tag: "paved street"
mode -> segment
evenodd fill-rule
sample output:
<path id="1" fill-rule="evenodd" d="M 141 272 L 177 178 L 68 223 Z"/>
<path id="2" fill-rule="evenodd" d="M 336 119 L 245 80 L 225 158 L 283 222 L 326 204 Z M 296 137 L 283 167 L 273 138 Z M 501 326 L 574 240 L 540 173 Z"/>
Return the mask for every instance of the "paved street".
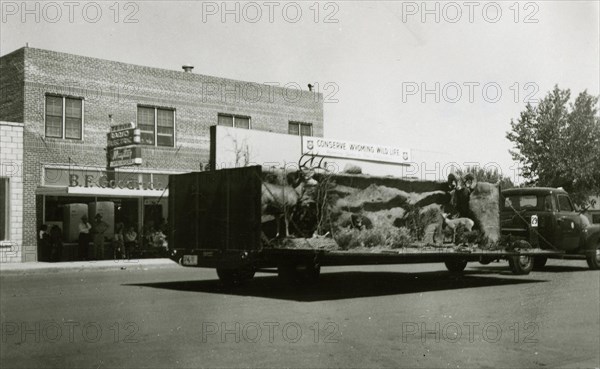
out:
<path id="1" fill-rule="evenodd" d="M 110 368 L 223 367 L 412 367 L 433 368 L 495 367 L 600 367 L 600 271 L 589 271 L 584 261 L 550 261 L 546 271 L 519 276 L 510 275 L 506 264 L 470 264 L 464 276 L 450 276 L 442 264 L 325 268 L 319 285 L 295 290 L 280 285 L 274 275 L 260 274 L 245 286 L 228 291 L 221 287 L 213 270 L 173 267 L 91 270 L 73 270 L 34 274 L 5 273 L 0 276 L 0 301 L 2 332 L 0 367 Z"/>

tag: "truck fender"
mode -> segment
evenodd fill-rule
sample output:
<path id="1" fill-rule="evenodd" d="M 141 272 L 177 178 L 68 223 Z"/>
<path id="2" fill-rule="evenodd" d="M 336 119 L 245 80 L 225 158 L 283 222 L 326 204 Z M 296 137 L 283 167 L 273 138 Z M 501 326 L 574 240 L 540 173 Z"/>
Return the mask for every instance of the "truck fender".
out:
<path id="1" fill-rule="evenodd" d="M 595 250 L 598 246 L 599 241 L 600 243 L 600 229 L 598 229 L 590 235 L 588 237 L 587 242 L 586 240 L 585 250 Z"/>

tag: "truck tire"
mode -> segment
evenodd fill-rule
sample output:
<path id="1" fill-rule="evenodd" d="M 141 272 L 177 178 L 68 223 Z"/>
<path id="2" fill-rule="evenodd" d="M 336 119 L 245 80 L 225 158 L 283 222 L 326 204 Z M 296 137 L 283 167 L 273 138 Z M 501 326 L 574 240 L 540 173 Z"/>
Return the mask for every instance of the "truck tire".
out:
<path id="1" fill-rule="evenodd" d="M 319 280 L 320 272 L 320 266 L 311 263 L 307 264 L 305 268 L 298 268 L 298 265 L 289 263 L 283 263 L 278 266 L 278 276 L 281 281 L 286 284 L 296 285 L 305 284 L 309 284 L 314 283 Z"/>
<path id="2" fill-rule="evenodd" d="M 544 265 L 545 266 L 548 259 L 548 257 L 544 256 L 535 256 L 533 262 L 533 268 L 534 270 L 538 270 L 543 269 Z"/>
<path id="3" fill-rule="evenodd" d="M 586 260 L 588 265 L 591 270 L 596 270 L 600 269 L 600 242 L 596 245 L 596 249 L 591 251 L 591 252 L 586 255 Z"/>
<path id="4" fill-rule="evenodd" d="M 250 268 L 236 269 L 229 269 L 217 268 L 216 270 L 220 281 L 226 286 L 235 286 L 240 285 L 249 280 L 253 278 L 255 273 L 254 269 Z"/>
<path id="5" fill-rule="evenodd" d="M 491 263 L 491 262 L 495 260 L 493 257 L 487 257 L 483 256 L 479 258 L 479 263 L 483 265 L 487 265 Z"/>
<path id="6" fill-rule="evenodd" d="M 445 265 L 448 270 L 449 271 L 453 273 L 458 273 L 463 272 L 466 267 L 467 263 L 467 261 L 463 260 L 451 260 L 445 262 Z"/>
<path id="7" fill-rule="evenodd" d="M 514 275 L 526 275 L 530 273 L 533 268 L 534 264 L 534 258 L 531 256 L 513 256 L 508 258 L 510 268 Z"/>

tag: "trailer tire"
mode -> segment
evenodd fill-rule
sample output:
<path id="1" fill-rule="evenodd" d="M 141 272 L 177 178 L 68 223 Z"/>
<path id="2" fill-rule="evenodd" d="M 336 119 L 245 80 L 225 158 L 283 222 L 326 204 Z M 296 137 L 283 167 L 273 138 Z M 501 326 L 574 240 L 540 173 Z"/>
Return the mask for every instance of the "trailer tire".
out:
<path id="1" fill-rule="evenodd" d="M 534 270 L 538 270 L 543 269 L 544 265 L 545 266 L 548 259 L 548 257 L 544 256 L 535 256 L 533 262 L 533 268 Z"/>
<path id="2" fill-rule="evenodd" d="M 533 268 L 534 264 L 534 258 L 531 256 L 512 256 L 508 258 L 510 269 L 516 275 L 526 275 L 530 273 Z"/>
<path id="3" fill-rule="evenodd" d="M 306 282 L 310 284 L 315 283 L 319 280 L 320 274 L 320 269 L 321 269 L 319 265 L 312 264 L 308 266 L 307 267 L 305 271 L 305 278 Z"/>
<path id="4" fill-rule="evenodd" d="M 255 273 L 254 269 L 250 268 L 231 269 L 217 268 L 216 270 L 220 281 L 226 286 L 237 286 L 242 284 L 248 280 L 252 279 Z"/>
<path id="5" fill-rule="evenodd" d="M 320 266 L 312 263 L 307 264 L 305 268 L 301 270 L 298 269 L 298 265 L 290 263 L 283 263 L 278 266 L 278 276 L 283 283 L 288 284 L 294 285 L 305 284 L 310 284 L 314 283 L 319 280 L 320 272 Z"/>
<path id="6" fill-rule="evenodd" d="M 591 270 L 596 270 L 600 269 L 600 242 L 598 242 L 595 249 L 590 251 L 586 256 L 586 260 L 588 265 Z"/>
<path id="7" fill-rule="evenodd" d="M 280 281 L 286 284 L 295 284 L 299 282 L 298 272 L 295 265 L 290 263 L 280 263 L 277 268 L 278 273 L 278 277 Z"/>
<path id="8" fill-rule="evenodd" d="M 495 260 L 496 259 L 492 258 L 483 256 L 479 258 L 479 263 L 483 265 L 487 265 L 491 263 L 491 262 Z"/>
<path id="9" fill-rule="evenodd" d="M 463 272 L 466 267 L 468 261 L 464 260 L 450 260 L 452 261 L 447 261 L 446 260 L 445 265 L 448 270 L 449 271 L 453 273 L 458 273 Z"/>

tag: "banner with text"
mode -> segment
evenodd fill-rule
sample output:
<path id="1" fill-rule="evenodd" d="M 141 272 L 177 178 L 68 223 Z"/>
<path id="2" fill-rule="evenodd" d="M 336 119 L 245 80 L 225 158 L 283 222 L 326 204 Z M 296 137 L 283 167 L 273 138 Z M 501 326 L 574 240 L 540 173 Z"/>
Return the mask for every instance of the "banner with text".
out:
<path id="1" fill-rule="evenodd" d="M 384 162 L 399 164 L 408 164 L 411 160 L 411 153 L 410 149 L 391 146 L 361 143 L 342 140 L 318 137 L 302 136 L 302 154 L 313 154 L 318 156 L 344 158 L 350 159 L 371 161 Z"/>

